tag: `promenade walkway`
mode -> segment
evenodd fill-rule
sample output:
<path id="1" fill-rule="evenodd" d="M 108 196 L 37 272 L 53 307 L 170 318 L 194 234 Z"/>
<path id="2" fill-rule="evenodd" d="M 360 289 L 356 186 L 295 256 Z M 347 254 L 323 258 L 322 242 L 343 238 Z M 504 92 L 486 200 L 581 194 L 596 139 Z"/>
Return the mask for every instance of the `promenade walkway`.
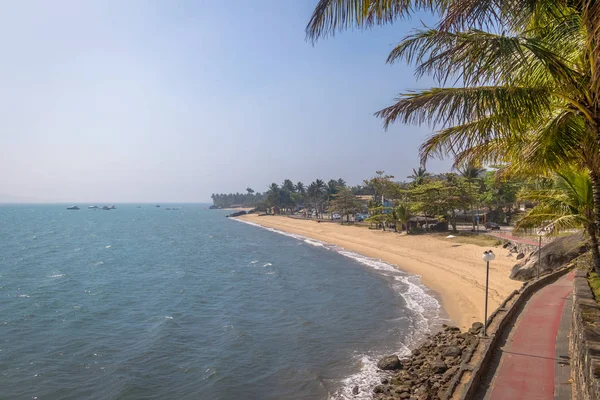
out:
<path id="1" fill-rule="evenodd" d="M 515 243 L 520 243 L 524 244 L 537 246 L 538 245 L 538 241 L 533 239 L 513 236 L 511 232 L 503 231 L 488 231 L 487 234 L 493 236 L 503 239 L 505 239 Z M 544 245 L 544 243 L 541 244 Z"/>
<path id="2" fill-rule="evenodd" d="M 533 295 L 520 314 L 499 352 L 495 356 L 495 363 L 492 367 L 493 376 L 481 396 L 484 400 L 550 400 L 555 399 L 564 400 L 571 399 L 570 371 L 568 349 L 568 337 L 570 330 L 570 313 L 568 309 L 571 305 L 570 300 L 573 287 L 574 271 L 554 282 Z"/>

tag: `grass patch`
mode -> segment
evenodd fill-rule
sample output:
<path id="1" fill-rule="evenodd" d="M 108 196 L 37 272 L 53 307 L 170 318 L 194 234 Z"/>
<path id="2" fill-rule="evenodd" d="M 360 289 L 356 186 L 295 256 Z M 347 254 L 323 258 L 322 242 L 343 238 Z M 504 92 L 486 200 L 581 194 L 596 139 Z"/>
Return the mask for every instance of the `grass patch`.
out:
<path id="1" fill-rule="evenodd" d="M 470 244 L 477 245 L 483 247 L 494 247 L 499 246 L 503 244 L 502 240 L 495 238 L 485 234 L 480 234 L 468 232 L 450 232 L 438 233 L 434 234 L 440 238 L 444 238 L 449 235 L 453 235 L 456 237 L 451 239 L 446 239 L 457 243 Z"/>
<path id="2" fill-rule="evenodd" d="M 600 306 L 600 278 L 595 272 L 591 272 L 588 276 L 588 280 L 590 287 L 591 288 L 598 303 Z"/>

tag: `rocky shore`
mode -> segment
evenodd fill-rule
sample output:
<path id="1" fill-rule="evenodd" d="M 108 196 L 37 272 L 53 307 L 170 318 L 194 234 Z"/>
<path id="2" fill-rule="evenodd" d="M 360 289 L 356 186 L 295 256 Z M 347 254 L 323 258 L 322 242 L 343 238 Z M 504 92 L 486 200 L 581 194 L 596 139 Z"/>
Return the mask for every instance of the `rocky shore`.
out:
<path id="1" fill-rule="evenodd" d="M 471 329 L 467 332 L 461 332 L 458 327 L 444 325 L 443 330 L 429 338 L 407 358 L 400 359 L 395 355 L 384 357 L 379 361 L 378 366 L 381 370 L 388 371 L 390 374 L 381 379 L 381 385 L 374 387 L 374 399 L 390 400 L 394 399 L 413 400 L 445 400 L 447 391 L 463 360 L 469 358 L 479 339 L 478 335 L 483 327 L 482 323 L 474 323 Z"/>

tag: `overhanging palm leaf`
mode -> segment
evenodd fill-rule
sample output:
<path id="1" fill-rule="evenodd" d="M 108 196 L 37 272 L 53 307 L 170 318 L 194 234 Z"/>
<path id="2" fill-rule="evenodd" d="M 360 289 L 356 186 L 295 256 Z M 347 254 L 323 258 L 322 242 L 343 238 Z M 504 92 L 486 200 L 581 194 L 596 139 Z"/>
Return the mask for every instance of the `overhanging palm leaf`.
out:
<path id="1" fill-rule="evenodd" d="M 416 9 L 433 11 L 439 10 L 446 1 L 426 0 L 319 0 L 306 29 L 307 38 L 313 41 L 328 35 L 333 35 L 337 32 L 355 27 L 362 28 L 386 24 L 407 16 Z"/>
<path id="2" fill-rule="evenodd" d="M 420 77 L 426 74 L 432 74 L 434 78 L 440 82 L 445 82 L 450 76 L 455 76 L 469 86 L 500 79 L 512 82 L 517 78 L 514 71 L 520 71 L 520 75 L 526 74 L 531 85 L 534 76 L 544 84 L 576 85 L 578 73 L 571 67 L 572 62 L 546 47 L 545 43 L 535 37 L 519 36 L 506 36 L 478 30 L 471 30 L 464 32 L 451 32 L 435 29 L 420 30 L 403 39 L 401 43 L 393 49 L 386 62 L 392 63 L 401 58 L 416 65 L 415 76 Z M 581 37 L 579 30 L 569 31 L 570 37 L 564 29 L 555 34 L 560 37 L 561 41 L 555 40 L 554 46 L 567 46 Z M 551 33 L 542 32 L 546 40 Z M 546 73 L 549 68 L 553 74 Z M 548 82 L 549 77 L 552 81 Z"/>
<path id="3" fill-rule="evenodd" d="M 383 118 L 385 128 L 397 120 L 406 123 L 415 123 L 420 124 L 427 122 L 434 126 L 440 124 L 446 126 L 451 126 L 455 124 L 463 124 L 497 114 L 499 118 L 503 117 L 517 120 L 548 111 L 552 101 L 551 92 L 547 88 L 508 86 L 490 86 L 455 88 L 434 88 L 415 93 L 401 94 L 396 104 L 377 112 L 376 116 Z"/>

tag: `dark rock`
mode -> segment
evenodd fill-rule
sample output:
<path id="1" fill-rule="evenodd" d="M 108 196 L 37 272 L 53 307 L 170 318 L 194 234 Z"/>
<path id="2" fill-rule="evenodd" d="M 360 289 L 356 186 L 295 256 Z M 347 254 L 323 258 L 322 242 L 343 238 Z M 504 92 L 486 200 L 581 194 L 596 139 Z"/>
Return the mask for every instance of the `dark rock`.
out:
<path id="1" fill-rule="evenodd" d="M 399 396 L 396 396 L 400 399 L 404 399 L 402 400 L 409 399 L 410 399 L 411 396 L 410 393 L 404 392 L 402 393 L 400 393 Z"/>
<path id="2" fill-rule="evenodd" d="M 506 242 L 508 243 L 505 243 L 502 247 L 505 249 L 513 245 L 512 244 L 511 242 L 510 242 Z"/>
<path id="3" fill-rule="evenodd" d="M 373 391 L 375 394 L 384 393 L 386 392 L 386 386 L 381 385 L 377 385 L 373 390 Z"/>
<path id="4" fill-rule="evenodd" d="M 354 386 L 352 390 L 353 395 L 357 395 L 359 392 L 359 388 L 358 386 Z"/>
<path id="5" fill-rule="evenodd" d="M 397 355 L 390 355 L 392 356 L 387 356 L 382 358 L 377 364 L 377 368 L 384 370 L 397 370 L 402 368 L 402 364 Z"/>
<path id="6" fill-rule="evenodd" d="M 382 384 L 388 384 L 389 382 L 388 378 L 382 378 L 381 381 Z"/>
<path id="7" fill-rule="evenodd" d="M 394 392 L 398 394 L 403 393 L 410 393 L 410 387 L 403 385 L 404 386 L 399 386 L 394 389 Z"/>
<path id="8" fill-rule="evenodd" d="M 512 247 L 509 251 L 512 253 L 518 253 L 518 249 L 516 247 Z"/>
<path id="9" fill-rule="evenodd" d="M 471 328 L 469 329 L 469 333 L 476 335 L 480 333 L 483 328 L 484 324 L 480 322 L 477 322 L 473 323 Z"/>
<path id="10" fill-rule="evenodd" d="M 442 350 L 442 353 L 444 357 L 457 357 L 462 355 L 462 350 L 460 347 L 456 346 L 449 346 L 451 347 L 447 347 Z"/>
<path id="11" fill-rule="evenodd" d="M 451 332 L 460 332 L 460 328 L 459 328 L 455 326 L 446 326 L 445 329 L 446 331 Z"/>
<path id="12" fill-rule="evenodd" d="M 431 362 L 430 367 L 431 371 L 435 374 L 440 373 L 444 373 L 448 368 L 444 362 L 440 360 L 436 360 Z"/>
<path id="13" fill-rule="evenodd" d="M 522 253 L 518 253 L 516 257 L 517 260 L 519 260 L 525 257 L 525 254 L 521 252 Z"/>
<path id="14" fill-rule="evenodd" d="M 575 234 L 558 238 L 542 247 L 541 252 L 541 261 L 540 270 L 541 272 L 554 270 L 568 263 L 587 250 L 586 240 L 581 232 Z M 538 260 L 538 251 L 534 251 L 530 256 L 526 257 L 514 266 L 510 275 L 511 279 L 522 281 L 530 280 L 537 276 Z"/>
<path id="15" fill-rule="evenodd" d="M 246 211 L 242 210 L 243 211 L 236 212 L 229 215 L 226 217 L 236 217 L 244 215 L 248 214 L 247 213 Z"/>

